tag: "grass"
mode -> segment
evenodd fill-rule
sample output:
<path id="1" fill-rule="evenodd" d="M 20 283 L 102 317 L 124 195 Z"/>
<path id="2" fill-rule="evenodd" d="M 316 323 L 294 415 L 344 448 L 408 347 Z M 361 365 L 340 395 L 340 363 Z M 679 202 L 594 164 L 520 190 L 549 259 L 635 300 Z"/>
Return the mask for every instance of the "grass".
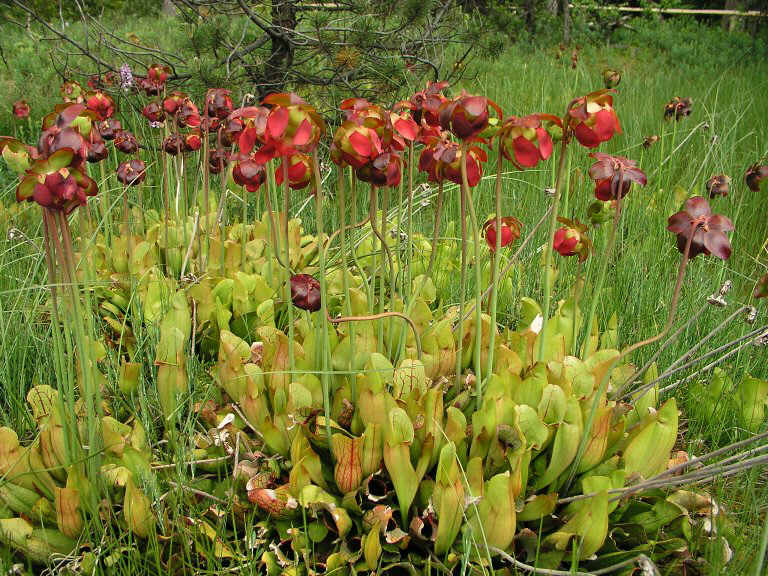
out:
<path id="1" fill-rule="evenodd" d="M 586 45 L 575 68 L 559 60 L 554 49 L 513 45 L 497 61 L 476 63 L 477 74 L 455 88 L 488 95 L 508 114 L 546 112 L 561 115 L 570 100 L 601 86 L 601 70 L 608 65 L 624 72 L 615 103 L 624 131 L 600 150 L 637 159 L 649 178 L 646 188 L 633 190 L 626 202 L 618 246 L 597 311 L 602 327 L 616 314 L 622 346 L 655 334 L 664 324 L 679 257 L 671 234 L 665 230 L 667 218 L 690 196 L 704 193 L 704 181 L 720 171 L 733 177 L 730 196 L 713 200 L 714 211 L 728 215 L 734 222 L 733 257 L 727 262 L 699 257 L 691 262 L 680 302 L 679 319 L 689 318 L 726 279 L 734 282 L 725 311 L 712 307 L 659 357 L 661 368 L 683 354 L 739 305 L 750 304 L 753 286 L 765 269 L 765 246 L 768 239 L 768 206 L 764 197 L 748 190 L 742 181 L 746 167 L 768 155 L 768 137 L 764 115 L 768 105 L 768 62 L 756 58 L 736 59 L 737 53 L 695 43 L 697 27 L 682 28 L 676 52 L 661 53 L 668 27 L 653 36 L 619 37 L 615 45 Z M 1 196 L 0 229 L 0 423 L 25 431 L 33 426 L 25 404 L 26 391 L 36 383 L 52 383 L 51 337 L 41 310 L 47 299 L 38 208 L 33 205 L 14 206 L 14 184 L 9 174 L 0 172 Z M 715 484 L 711 489 L 735 523 L 734 560 L 721 574 L 745 574 L 754 563 L 768 503 L 765 474 L 758 469 Z M 41 65 L 42 47 L 19 38 L 13 56 L 15 71 L 0 70 L 0 101 L 5 106 L 0 124 L 10 134 L 9 103 L 23 92 L 36 111 L 44 110 L 58 85 L 51 67 Z M 518 217 L 528 229 L 538 220 L 550 201 L 544 190 L 554 185 L 554 161 L 534 170 L 505 173 L 502 204 L 504 214 Z M 499 301 L 499 322 L 515 325 L 522 295 L 541 299 L 544 235 L 541 230 L 513 270 L 508 290 Z M 679 445 L 694 455 L 743 436 L 734 414 L 720 412 L 688 421 Z M 156 543 L 150 542 L 143 558 L 128 534 L 114 534 L 105 546 L 114 559 L 114 573 L 172 572 L 165 558 L 161 567 Z M 584 220 L 592 193 L 587 171 L 590 161 L 585 150 L 571 146 L 571 175 L 561 214 Z M 768 378 L 768 357 L 764 349 L 749 347 L 723 365 L 737 386 L 744 374 Z M 661 121 L 664 104 L 676 95 L 693 97 L 693 114 L 676 125 Z M 481 221 L 493 211 L 493 160 L 484 168 L 487 177 L 474 191 Z M 444 241 L 449 244 L 458 234 L 458 194 L 451 188 L 445 205 Z M 554 291 L 555 302 L 569 294 L 575 273 L 574 262 L 557 259 L 558 273 Z M 439 298 L 447 304 L 459 300 L 455 270 L 444 270 L 438 283 Z M 422 195 L 413 229 L 431 231 L 434 191 Z M 594 281 L 608 232 L 606 224 L 593 236 L 596 253 L 585 266 L 587 282 Z M 216 572 L 215 541 L 211 541 L 210 556 L 203 562 L 189 549 L 187 557 L 173 560 L 199 566 L 201 573 Z M 313 206 L 296 193 L 292 207 L 310 231 L 314 228 Z M 209 394 L 209 383 L 203 366 L 192 366 L 196 402 Z M 712 348 L 749 331 L 746 324 L 737 320 L 711 342 Z M 140 36 L 172 43 L 178 36 L 140 21 Z M 699 401 L 682 386 L 675 391 L 685 419 Z M 138 413 L 152 427 L 154 393 L 145 390 Z M 261 544 L 248 551 L 245 544 L 255 536 L 246 532 L 238 542 L 242 552 L 257 560 Z M 146 204 L 160 206 L 160 190 L 150 182 Z M 170 492 L 163 509 L 172 514 L 179 494 Z M 643 137 L 657 134 L 662 139 L 648 150 L 642 146 Z M 328 187 L 330 228 L 334 226 L 333 189 Z M 641 364 L 656 348 L 638 353 L 633 361 Z M 12 562 L 5 551 L 0 551 L 0 568 Z M 146 334 L 145 353 L 153 358 L 151 337 Z M 178 478 L 189 482 L 189 470 L 178 469 Z M 584 294 L 582 309 L 589 307 L 591 294 Z M 234 205 L 224 217 L 239 218 Z M 29 98 L 25 85 L 40 87 Z M 136 408 L 125 404 L 120 410 L 133 414 Z M 765 305 L 757 322 L 765 322 Z M 111 190 L 113 202 L 120 191 Z"/>

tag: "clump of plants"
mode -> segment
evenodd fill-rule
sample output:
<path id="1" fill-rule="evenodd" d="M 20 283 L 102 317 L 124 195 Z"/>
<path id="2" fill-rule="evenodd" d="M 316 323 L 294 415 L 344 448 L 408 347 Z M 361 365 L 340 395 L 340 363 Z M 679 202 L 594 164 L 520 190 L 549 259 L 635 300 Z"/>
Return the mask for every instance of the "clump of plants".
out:
<path id="1" fill-rule="evenodd" d="M 174 559 L 185 546 L 177 532 L 186 530 L 199 554 L 211 545 L 220 562 L 255 561 L 266 574 L 528 570 L 652 572 L 657 563 L 674 572 L 730 556 L 728 518 L 698 483 L 762 463 L 741 443 L 693 459 L 678 449 L 678 405 L 653 361 L 636 368 L 632 352 L 659 341 L 671 342 L 687 268 L 700 257 L 730 258 L 732 223 L 701 197 L 692 197 L 667 222 L 681 256 L 665 322 L 657 334 L 634 344 L 621 343 L 614 318 L 600 326 L 596 308 L 619 237 L 624 210 L 647 180 L 636 160 L 591 151 L 595 200 L 585 215 L 561 214 L 569 151 L 578 146 L 594 151 L 621 131 L 612 88 L 571 100 L 562 113 L 508 116 L 487 97 L 463 93 L 449 97 L 446 83 L 432 84 L 391 109 L 357 98 L 342 101 L 326 165 L 319 159 L 328 128 L 322 115 L 295 93 L 270 94 L 258 105 L 235 106 L 227 89 L 208 89 L 199 106 L 190 95 L 166 90 L 167 70 L 154 65 L 137 81 L 142 121 L 129 130 L 112 95 L 71 83 L 62 91 L 68 101 L 44 118 L 36 147 L 8 137 L 0 141 L 4 159 L 20 176 L 16 199 L 38 203 L 43 215 L 56 386 L 36 385 L 27 397 L 40 434 L 26 444 L 9 428 L 0 429 L 0 539 L 33 563 L 47 563 L 59 554 L 93 568 L 104 562 L 94 545 L 112 528 L 155 542 Z M 537 222 L 502 212 L 503 163 L 523 171 L 556 156 L 553 203 Z M 515 327 L 499 323 L 499 297 L 509 267 L 542 227 L 546 235 L 541 297 L 519 299 L 520 320 Z M 433 231 L 423 235 L 413 228 L 418 171 L 436 191 Z M 491 152 L 496 155 L 495 212 L 481 219 L 473 196 Z M 563 300 L 552 302 L 556 254 L 577 259 L 577 281 Z M 742 400 L 749 428 L 756 431 L 764 416 L 766 384 L 753 378 Z M 445 246 L 441 239 L 443 205 L 452 199 L 460 206 L 459 243 Z M 595 277 L 587 277 L 581 264 L 595 255 L 591 226 L 611 226 Z M 459 263 L 459 302 L 441 300 L 437 289 L 452 261 Z M 180 529 L 158 494 L 176 488 L 188 496 Z M 292 200 L 300 194 L 315 205 L 313 233 L 291 211 Z M 170 479 L 165 470 L 191 465 L 200 471 L 186 486 Z M 157 402 L 132 415 L 120 406 L 136 398 L 142 388 Z M 690 109 L 687 99 L 676 99 L 664 114 L 678 121 Z M 579 305 L 586 284 L 595 294 L 587 311 Z M 762 173 L 757 166 L 746 176 L 750 187 L 759 187 Z M 722 177 L 711 185 L 711 197 L 728 194 Z M 191 435 L 181 421 L 191 411 L 198 427 Z M 199 518 L 195 498 L 216 503 Z M 336 212 L 333 231 L 326 224 L 329 206 Z M 504 270 L 501 254 L 518 246 Z M 237 544 L 249 530 L 247 551 Z M 154 431 L 141 424 L 156 415 Z M 76 212 L 78 237 L 69 226 Z"/>

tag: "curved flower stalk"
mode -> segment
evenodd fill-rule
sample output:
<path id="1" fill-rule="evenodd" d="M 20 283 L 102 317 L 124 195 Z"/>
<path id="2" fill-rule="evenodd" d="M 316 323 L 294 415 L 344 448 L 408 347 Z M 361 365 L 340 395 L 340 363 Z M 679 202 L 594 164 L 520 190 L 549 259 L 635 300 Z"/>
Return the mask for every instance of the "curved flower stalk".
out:
<path id="1" fill-rule="evenodd" d="M 599 397 L 606 392 L 611 372 L 617 365 L 633 352 L 666 337 L 675 320 L 682 286 L 689 260 L 699 255 L 713 255 L 725 261 L 731 256 L 730 241 L 725 233 L 734 230 L 733 224 L 728 218 L 719 214 L 713 214 L 706 198 L 696 196 L 686 201 L 684 209 L 669 217 L 667 229 L 676 235 L 677 247 L 681 254 L 677 277 L 670 302 L 667 320 L 659 333 L 644 340 L 635 343 L 623 349 L 610 364 L 599 383 L 598 392 L 586 417 L 584 427 L 586 432 L 579 445 L 566 485 L 570 486 L 584 455 L 599 405 Z M 674 424 L 676 429 L 676 407 L 674 407 Z"/>
<path id="2" fill-rule="evenodd" d="M 599 153 L 594 153 L 590 155 L 597 160 L 590 168 L 589 175 L 595 183 L 594 193 L 598 200 L 615 202 L 615 207 L 612 226 L 606 246 L 604 255 L 593 292 L 592 300 L 585 325 L 583 354 L 586 358 L 590 353 L 589 347 L 594 319 L 607 272 L 607 267 L 613 253 L 618 228 L 622 212 L 622 206 L 625 197 L 629 192 L 633 183 L 643 187 L 647 182 L 646 175 L 639 169 L 636 162 L 627 158 Z"/>

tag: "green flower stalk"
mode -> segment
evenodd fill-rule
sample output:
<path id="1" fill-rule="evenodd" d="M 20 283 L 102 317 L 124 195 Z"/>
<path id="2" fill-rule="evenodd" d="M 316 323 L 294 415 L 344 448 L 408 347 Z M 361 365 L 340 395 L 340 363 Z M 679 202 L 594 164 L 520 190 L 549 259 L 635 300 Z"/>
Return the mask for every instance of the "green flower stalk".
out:
<path id="1" fill-rule="evenodd" d="M 480 239 L 479 226 L 467 177 L 467 146 L 463 146 L 461 150 L 461 163 L 462 193 L 469 208 L 470 219 L 472 227 L 475 268 L 475 327 L 473 360 L 476 380 L 476 393 L 478 405 L 482 404 L 482 355 L 482 272 L 480 264 Z M 491 325 L 491 334 L 495 329 Z M 460 329 L 459 334 L 463 334 Z M 491 357 L 489 363 L 493 361 Z"/>

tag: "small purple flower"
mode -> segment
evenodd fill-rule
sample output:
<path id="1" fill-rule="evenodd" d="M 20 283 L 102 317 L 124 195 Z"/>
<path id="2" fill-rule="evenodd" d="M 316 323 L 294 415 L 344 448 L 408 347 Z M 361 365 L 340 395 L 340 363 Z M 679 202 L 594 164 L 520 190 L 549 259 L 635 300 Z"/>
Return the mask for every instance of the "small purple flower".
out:
<path id="1" fill-rule="evenodd" d="M 129 64 L 125 63 L 120 67 L 120 71 L 121 87 L 124 91 L 128 91 L 134 85 L 134 80 L 131 68 Z"/>

